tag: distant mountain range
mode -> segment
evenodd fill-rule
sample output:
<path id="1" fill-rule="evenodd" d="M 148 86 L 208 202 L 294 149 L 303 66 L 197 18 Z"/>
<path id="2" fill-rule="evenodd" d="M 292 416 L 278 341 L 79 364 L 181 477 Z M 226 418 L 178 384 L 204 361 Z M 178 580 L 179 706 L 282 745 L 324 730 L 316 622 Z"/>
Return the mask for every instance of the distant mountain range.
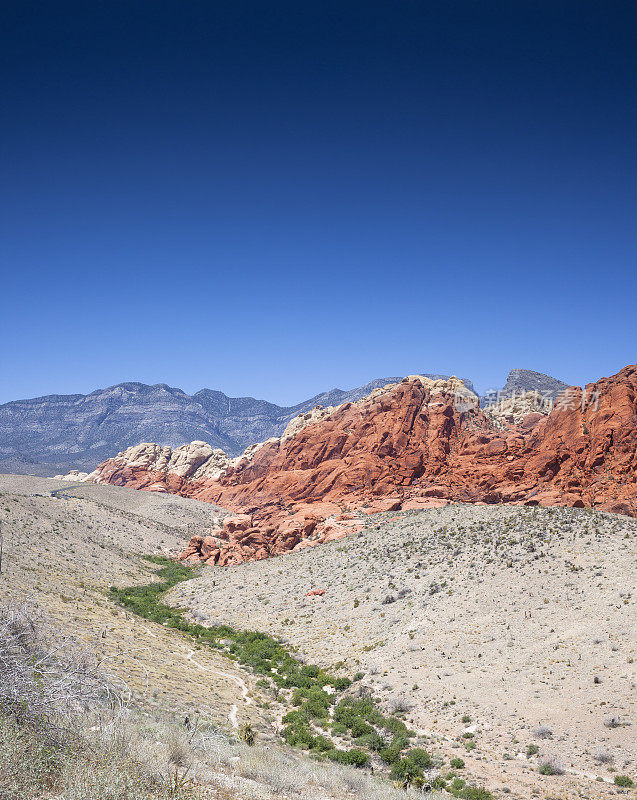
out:
<path id="1" fill-rule="evenodd" d="M 123 383 L 85 395 L 54 395 L 10 402 L 0 406 L 0 472 L 52 475 L 74 468 L 91 471 L 98 463 L 130 446 L 143 442 L 154 442 L 173 447 L 195 440 L 205 441 L 231 455 L 238 455 L 250 444 L 280 435 L 291 418 L 318 405 L 330 406 L 359 400 L 376 388 L 400 380 L 400 377 L 383 377 L 349 391 L 337 389 L 322 393 L 292 407 L 284 407 L 251 397 L 232 398 L 217 390 L 203 389 L 191 396 L 179 389 L 162 384 Z M 567 385 L 549 376 L 526 370 L 511 370 L 502 394 L 537 389 L 557 396 Z M 462 378 L 470 391 L 475 391 L 471 380 Z M 434 378 L 445 378 L 449 376 L 419 373 Z"/>

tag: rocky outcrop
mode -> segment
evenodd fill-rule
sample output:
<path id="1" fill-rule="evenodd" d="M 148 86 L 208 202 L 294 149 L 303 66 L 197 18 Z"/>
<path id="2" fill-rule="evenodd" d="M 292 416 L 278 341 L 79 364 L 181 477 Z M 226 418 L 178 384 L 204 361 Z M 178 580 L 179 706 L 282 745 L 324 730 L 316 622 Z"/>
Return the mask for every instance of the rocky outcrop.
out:
<path id="1" fill-rule="evenodd" d="M 417 375 L 375 390 L 360 401 L 344 404 L 308 419 L 291 436 L 271 439 L 246 456 L 230 461 L 222 472 L 207 471 L 206 461 L 195 464 L 208 451 L 195 442 L 175 459 L 160 448 L 143 455 L 134 449 L 100 465 L 91 479 L 155 491 L 169 491 L 215 503 L 243 514 L 239 522 L 224 521 L 223 527 L 208 537 L 193 537 L 184 557 L 221 565 L 260 558 L 337 539 L 359 528 L 365 513 L 444 504 L 448 501 L 587 506 L 637 515 L 637 368 L 631 365 L 614 376 L 562 394 L 550 414 L 531 413 L 499 427 L 477 405 L 477 400 L 458 379 L 433 380 Z"/>
<path id="2" fill-rule="evenodd" d="M 541 417 L 549 414 L 553 407 L 553 400 L 542 395 L 535 390 L 499 400 L 501 401 L 488 405 L 483 410 L 498 428 L 503 428 L 521 423 L 528 415 L 538 415 L 533 418 L 533 422 L 537 422 Z"/>
<path id="3" fill-rule="evenodd" d="M 89 473 L 83 472 L 76 470 L 71 470 L 65 475 L 55 475 L 53 479 L 73 482 L 91 482 Z"/>

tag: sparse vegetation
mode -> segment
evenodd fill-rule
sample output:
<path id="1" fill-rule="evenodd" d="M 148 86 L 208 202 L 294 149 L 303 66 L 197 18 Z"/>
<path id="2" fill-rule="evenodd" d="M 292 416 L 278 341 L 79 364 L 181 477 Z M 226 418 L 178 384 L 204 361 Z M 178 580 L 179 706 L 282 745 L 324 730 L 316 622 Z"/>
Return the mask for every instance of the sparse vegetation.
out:
<path id="1" fill-rule="evenodd" d="M 297 708 L 284 715 L 282 737 L 291 746 L 311 751 L 313 755 L 357 767 L 368 766 L 371 752 L 390 753 L 387 764 L 395 764 L 414 735 L 401 720 L 394 716 L 384 717 L 370 698 L 342 697 L 333 711 L 331 733 L 342 736 L 349 734 L 358 746 L 345 750 L 340 748 L 325 735 L 316 730 L 317 725 L 328 727 L 331 707 L 336 703 L 336 695 L 341 694 L 351 687 L 353 681 L 346 677 L 336 676 L 315 665 L 302 664 L 279 641 L 264 633 L 253 631 L 238 631 L 224 624 L 208 627 L 184 620 L 184 610 L 168 606 L 161 601 L 163 594 L 173 586 L 194 576 L 192 568 L 160 556 L 148 556 L 147 560 L 161 568 L 156 573 L 163 581 L 122 589 L 111 587 L 111 597 L 120 605 L 148 619 L 179 630 L 193 637 L 197 643 L 221 650 L 227 655 L 258 674 L 267 675 L 269 680 L 281 688 L 292 690 L 291 705 Z M 423 755 L 413 750 L 414 755 L 405 759 L 422 774 Z M 399 713 L 411 707 L 400 697 L 393 703 L 393 713 Z M 390 747 L 386 749 L 381 730 L 393 736 Z M 331 686 L 336 694 L 325 692 L 325 686 Z"/>
<path id="2" fill-rule="evenodd" d="M 538 770 L 541 775 L 563 775 L 565 771 L 564 768 L 558 760 L 554 757 L 548 757 L 540 762 L 539 768 Z"/>

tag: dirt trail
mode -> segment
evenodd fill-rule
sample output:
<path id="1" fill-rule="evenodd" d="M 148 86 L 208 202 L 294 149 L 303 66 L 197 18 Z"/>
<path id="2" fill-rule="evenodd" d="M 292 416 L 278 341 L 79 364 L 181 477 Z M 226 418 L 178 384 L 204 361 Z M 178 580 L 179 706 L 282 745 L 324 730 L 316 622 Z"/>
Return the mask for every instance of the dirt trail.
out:
<path id="1" fill-rule="evenodd" d="M 225 678 L 235 683 L 241 690 L 242 694 L 242 698 L 246 706 L 251 705 L 253 701 L 249 694 L 249 690 L 245 681 L 241 678 L 225 671 L 205 666 L 200 663 L 193 658 L 195 650 L 190 649 L 183 657 L 199 669 Z M 233 704 L 228 718 L 233 728 L 238 728 L 237 714 L 239 709 L 237 705 Z M 152 637 L 157 638 L 157 635 L 148 628 L 144 628 L 145 632 Z"/>
<path id="2" fill-rule="evenodd" d="M 201 670 L 212 673 L 233 681 L 241 690 L 243 700 L 246 706 L 251 704 L 252 700 L 249 696 L 249 691 L 245 681 L 241 678 L 224 671 L 202 665 L 193 658 L 195 650 L 190 650 L 185 658 L 191 663 Z M 238 705 L 234 704 L 233 705 L 228 718 L 233 728 L 238 728 L 237 713 L 238 715 Z"/>

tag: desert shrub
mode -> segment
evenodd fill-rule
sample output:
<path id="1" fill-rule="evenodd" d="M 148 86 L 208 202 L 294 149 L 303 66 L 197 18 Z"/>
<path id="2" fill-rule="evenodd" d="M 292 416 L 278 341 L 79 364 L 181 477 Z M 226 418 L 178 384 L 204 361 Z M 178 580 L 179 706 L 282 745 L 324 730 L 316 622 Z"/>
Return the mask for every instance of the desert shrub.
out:
<path id="1" fill-rule="evenodd" d="M 612 763 L 614 759 L 610 751 L 604 748 L 600 748 L 593 753 L 593 757 L 596 762 L 601 764 Z"/>
<path id="2" fill-rule="evenodd" d="M 463 759 L 459 758 L 452 758 L 450 761 L 450 766 L 454 769 L 461 769 L 465 767 L 465 763 Z"/>
<path id="3" fill-rule="evenodd" d="M 360 768 L 367 766 L 369 763 L 370 759 L 369 755 L 359 749 L 354 748 L 348 751 L 336 749 L 329 750 L 327 754 L 329 759 L 337 763 L 350 765 Z"/>
<path id="4" fill-rule="evenodd" d="M 339 722 L 335 722 L 331 727 L 332 734 L 336 736 L 341 736 L 346 735 L 348 730 L 346 725 Z"/>
<path id="5" fill-rule="evenodd" d="M 415 748 L 408 751 L 404 758 L 414 764 L 421 769 L 429 769 L 432 765 L 432 758 L 428 752 L 421 748 Z"/>
<path id="6" fill-rule="evenodd" d="M 388 718 L 384 718 L 381 723 L 385 729 L 396 736 L 403 736 L 407 738 L 412 738 L 415 736 L 415 732 L 409 730 L 403 721 L 394 717 L 390 717 Z"/>
<path id="7" fill-rule="evenodd" d="M 331 740 L 326 737 L 322 735 L 318 735 L 314 737 L 312 749 L 321 752 L 325 752 L 335 748 L 335 746 Z"/>
<path id="8" fill-rule="evenodd" d="M 400 758 L 400 751 L 392 746 L 382 749 L 379 753 L 380 757 L 384 764 L 390 766 L 396 763 Z"/>
<path id="9" fill-rule="evenodd" d="M 48 729 L 49 734 L 53 734 L 53 719 L 61 715 L 69 717 L 77 712 L 98 704 L 102 705 L 118 702 L 118 697 L 107 677 L 100 672 L 95 654 L 78 646 L 68 638 L 64 638 L 50 625 L 39 619 L 37 623 L 26 607 L 7 607 L 0 610 L 0 713 L 15 718 L 18 723 L 27 723 Z M 57 723 L 54 728 L 59 731 Z"/>
<path id="10" fill-rule="evenodd" d="M 308 725 L 288 725 L 283 730 L 282 735 L 286 742 L 292 746 L 304 749 L 312 749 L 315 744 L 315 739 Z"/>
<path id="11" fill-rule="evenodd" d="M 537 754 L 539 752 L 539 748 L 538 745 L 533 744 L 529 744 L 527 747 L 526 752 L 527 758 Z"/>
<path id="12" fill-rule="evenodd" d="M 309 719 L 306 713 L 302 710 L 295 710 L 287 713 L 282 719 L 283 722 L 292 725 L 306 725 L 309 723 Z"/>
<path id="13" fill-rule="evenodd" d="M 409 712 L 413 706 L 406 698 L 402 697 L 393 698 L 390 702 L 390 711 L 392 714 L 403 713 Z"/>
<path id="14" fill-rule="evenodd" d="M 403 786 L 407 786 L 421 783 L 423 778 L 423 771 L 417 764 L 407 758 L 403 758 L 396 761 L 392 766 L 390 774 L 390 778 L 398 782 Z"/>
<path id="15" fill-rule="evenodd" d="M 363 719 L 359 718 L 355 718 L 352 724 L 351 729 L 351 733 L 353 737 L 360 737 L 368 735 L 373 733 L 374 729 L 367 723 Z"/>
<path id="16" fill-rule="evenodd" d="M 485 788 L 473 786 L 466 786 L 454 793 L 456 797 L 461 798 L 461 800 L 494 800 L 494 795 L 485 789 Z"/>
<path id="17" fill-rule="evenodd" d="M 565 771 L 557 759 L 553 757 L 549 757 L 540 762 L 539 773 L 543 775 L 563 775 Z"/>
<path id="18" fill-rule="evenodd" d="M 43 788 L 51 788 L 56 781 L 60 761 L 54 749 L 41 739 L 36 731 L 30 731 L 19 726 L 15 720 L 4 716 L 0 716 L 0 796 L 5 800 L 21 800 L 25 797 L 37 796 Z"/>
<path id="19" fill-rule="evenodd" d="M 245 722 L 242 726 L 239 732 L 239 737 L 245 744 L 249 746 L 253 746 L 255 742 L 255 736 L 254 731 L 250 723 Z"/>
<path id="20" fill-rule="evenodd" d="M 539 725 L 534 728 L 533 733 L 533 737 L 540 739 L 547 739 L 552 737 L 552 730 L 543 725 Z"/>
<path id="21" fill-rule="evenodd" d="M 374 752 L 380 752 L 387 746 L 387 742 L 376 730 L 372 729 L 370 733 L 363 736 L 356 740 L 356 744 L 366 748 Z"/>
<path id="22" fill-rule="evenodd" d="M 625 788 L 631 788 L 635 785 L 633 781 L 629 776 L 622 775 L 618 775 L 614 777 L 614 785 Z"/>
<path id="23" fill-rule="evenodd" d="M 141 741 L 131 735 L 125 723 L 126 710 L 121 703 L 111 677 L 102 673 L 95 653 L 81 648 L 69 638 L 63 638 L 41 619 L 36 620 L 26 609 L 3 609 L 0 613 L 0 659 L 2 675 L 0 682 L 0 799 L 11 800 L 56 795 L 73 800 L 184 800 L 191 754 L 166 736 L 166 760 L 161 766 L 153 756 L 140 757 Z"/>

